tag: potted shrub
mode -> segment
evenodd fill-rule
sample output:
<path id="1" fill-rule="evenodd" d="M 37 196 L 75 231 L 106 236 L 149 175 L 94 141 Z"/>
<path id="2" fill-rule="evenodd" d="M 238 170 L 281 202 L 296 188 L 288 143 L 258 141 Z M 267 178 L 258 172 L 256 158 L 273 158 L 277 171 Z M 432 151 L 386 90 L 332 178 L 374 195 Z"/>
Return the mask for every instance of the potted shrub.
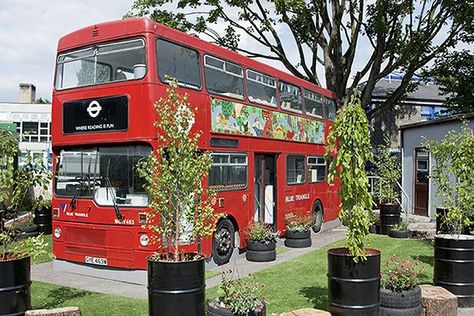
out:
<path id="1" fill-rule="evenodd" d="M 30 156 L 23 168 L 18 168 L 15 163 L 19 154 L 18 137 L 7 130 L 0 129 L 0 255 L 0 315 L 21 314 L 31 308 L 30 275 L 30 257 L 45 253 L 46 245 L 40 236 L 17 241 L 22 234 L 15 233 L 13 224 L 5 225 L 6 219 L 15 218 L 19 210 L 24 210 L 29 190 L 35 185 L 42 184 L 47 178 L 39 168 L 35 169 L 35 163 Z"/>
<path id="2" fill-rule="evenodd" d="M 233 280 L 231 277 L 231 271 L 223 272 L 222 279 L 218 292 L 218 297 L 208 302 L 207 307 L 207 316 L 236 316 L 240 315 L 257 316 L 266 316 L 266 307 L 265 302 L 261 295 L 261 291 L 262 285 L 255 282 L 249 282 L 243 279 L 237 279 Z"/>
<path id="3" fill-rule="evenodd" d="M 150 239 L 158 245 L 158 251 L 148 258 L 149 315 L 205 315 L 204 292 L 205 288 L 204 265 L 204 257 L 196 252 L 183 252 L 183 244 L 193 244 L 200 239 L 212 235 L 217 218 L 210 203 L 212 196 L 202 184 L 211 167 L 211 157 L 209 153 L 199 151 L 198 144 L 201 132 L 192 130 L 194 113 L 198 110 L 187 103 L 187 95 L 178 94 L 176 81 L 171 79 L 166 98 L 159 99 L 155 106 L 157 119 L 155 123 L 159 145 L 137 168 L 145 183 L 145 187 L 151 199 L 147 216 L 146 226 L 152 235 Z M 143 239 L 149 238 L 144 234 Z"/>
<path id="4" fill-rule="evenodd" d="M 380 260 L 380 252 L 374 249 L 366 248 L 370 225 L 374 218 L 372 211 L 372 197 L 368 190 L 369 185 L 365 167 L 366 162 L 372 159 L 370 148 L 369 127 L 367 117 L 360 105 L 360 100 L 356 91 L 351 97 L 349 104 L 339 110 L 329 132 L 326 156 L 335 156 L 329 167 L 329 179 L 332 183 L 335 177 L 339 177 L 341 185 L 340 193 L 342 209 L 340 213 L 340 218 L 347 226 L 347 247 L 331 249 L 328 252 L 328 296 L 330 312 L 335 315 L 379 315 Z"/>
<path id="5" fill-rule="evenodd" d="M 252 222 L 250 222 L 246 231 L 247 240 L 247 244 L 246 259 L 250 261 L 259 262 L 263 262 L 274 261 L 276 258 L 276 243 L 277 233 L 272 232 L 270 228 L 264 224 L 259 222 Z"/>
<path id="6" fill-rule="evenodd" d="M 411 236 L 411 232 L 408 228 L 408 223 L 405 221 L 401 221 L 390 230 L 389 236 L 393 238 L 408 238 Z"/>
<path id="7" fill-rule="evenodd" d="M 432 171 L 431 177 L 437 185 L 437 195 L 442 206 L 446 211 L 443 221 L 447 234 L 439 234 L 435 236 L 434 265 L 434 284 L 441 286 L 458 296 L 458 305 L 462 307 L 474 307 L 474 301 L 474 250 L 474 236 L 463 234 L 463 230 L 470 225 L 474 210 L 474 167 L 474 138 L 473 131 L 464 125 L 460 132 L 450 131 L 442 141 L 428 141 L 423 144 L 430 152 L 435 161 Z"/>
<path id="8" fill-rule="evenodd" d="M 311 238 L 311 228 L 313 224 L 313 219 L 311 215 L 305 215 L 300 213 L 295 215 L 291 214 L 286 220 L 285 246 L 292 248 L 299 248 L 310 247 L 312 243 Z"/>
<path id="9" fill-rule="evenodd" d="M 399 158 L 390 151 L 389 147 L 390 141 L 387 136 L 384 140 L 384 144 L 378 147 L 376 152 L 375 159 L 376 172 L 378 184 L 375 187 L 375 194 L 379 202 L 380 218 L 381 226 L 380 230 L 382 234 L 388 235 L 391 229 L 400 222 L 401 207 L 399 203 L 400 196 L 400 192 L 398 189 L 398 182 L 401 177 L 401 163 Z"/>
<path id="10" fill-rule="evenodd" d="M 393 316 L 397 315 L 412 316 L 418 316 L 422 313 L 421 296 L 421 289 L 418 285 L 418 277 L 423 269 L 418 260 L 412 262 L 407 258 L 401 261 L 394 255 L 390 259 L 386 261 L 386 270 L 382 275 L 382 285 L 380 293 L 380 316 Z"/>

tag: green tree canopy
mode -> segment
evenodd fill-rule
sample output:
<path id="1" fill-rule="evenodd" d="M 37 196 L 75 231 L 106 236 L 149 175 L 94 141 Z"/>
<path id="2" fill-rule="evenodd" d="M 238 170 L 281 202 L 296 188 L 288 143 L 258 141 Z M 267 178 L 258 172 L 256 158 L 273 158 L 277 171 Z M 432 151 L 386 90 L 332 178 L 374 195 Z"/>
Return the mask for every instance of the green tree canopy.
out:
<path id="1" fill-rule="evenodd" d="M 442 86 L 442 93 L 446 95 L 447 99 L 445 105 L 448 106 L 448 110 L 453 113 L 474 113 L 474 55 L 470 52 L 465 50 L 458 52 L 454 52 L 442 55 L 441 57 L 437 58 L 432 69 L 427 72 L 428 76 L 435 78 L 438 83 Z"/>
<path id="2" fill-rule="evenodd" d="M 339 100 L 344 103 L 348 102 L 347 92 L 365 82 L 360 101 L 365 109 L 369 104 L 376 82 L 397 69 L 405 72 L 405 77 L 374 115 L 398 103 L 413 84 L 411 77 L 421 68 L 447 49 L 456 45 L 458 41 L 472 41 L 473 28 L 474 0 L 459 1 L 451 0 L 379 0 L 375 1 L 353 0 L 223 0 L 135 0 L 131 10 L 126 16 L 148 16 L 154 20 L 183 31 L 192 31 L 207 35 L 217 44 L 253 57 L 279 61 L 295 76 L 320 84 L 321 80 L 317 70 L 323 68 L 327 88 L 335 92 Z M 241 38 L 250 39 L 253 43 L 242 43 Z M 356 57 L 364 63 L 356 65 Z"/>

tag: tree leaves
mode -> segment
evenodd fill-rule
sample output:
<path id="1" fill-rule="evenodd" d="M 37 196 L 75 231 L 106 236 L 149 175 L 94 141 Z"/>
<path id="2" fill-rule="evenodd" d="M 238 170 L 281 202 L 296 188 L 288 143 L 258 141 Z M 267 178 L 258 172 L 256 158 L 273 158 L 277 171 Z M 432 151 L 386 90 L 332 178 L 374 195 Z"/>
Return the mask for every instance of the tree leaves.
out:
<path id="1" fill-rule="evenodd" d="M 212 160 L 210 154 L 199 149 L 198 142 L 202 131 L 191 131 L 197 109 L 187 102 L 187 95 L 181 95 L 177 90 L 177 82 L 173 78 L 167 91 L 167 97 L 161 98 L 154 104 L 157 120 L 154 124 L 157 129 L 158 148 L 145 160 L 141 162 L 138 168 L 139 173 L 146 181 L 146 189 L 151 198 L 150 209 L 147 226 L 155 235 L 152 240 L 158 243 L 159 247 L 174 255 L 176 261 L 179 257 L 179 242 L 187 225 L 192 226 L 192 239 L 209 236 L 213 233 L 216 221 L 220 215 L 214 213 L 210 200 L 214 195 L 202 184 L 211 167 Z"/>
<path id="2" fill-rule="evenodd" d="M 372 157 L 367 116 L 361 107 L 359 92 L 354 91 L 349 104 L 344 108 L 339 110 L 328 135 L 328 146 L 326 152 L 327 158 L 335 154 L 329 166 L 329 179 L 332 183 L 337 176 L 340 180 L 341 186 L 340 196 L 342 209 L 339 217 L 348 228 L 347 237 L 348 247 L 356 262 L 361 259 L 365 260 L 365 246 L 371 222 L 370 215 L 366 213 L 372 211 L 372 198 L 368 190 L 368 180 L 365 168 L 365 163 L 373 158 Z"/>

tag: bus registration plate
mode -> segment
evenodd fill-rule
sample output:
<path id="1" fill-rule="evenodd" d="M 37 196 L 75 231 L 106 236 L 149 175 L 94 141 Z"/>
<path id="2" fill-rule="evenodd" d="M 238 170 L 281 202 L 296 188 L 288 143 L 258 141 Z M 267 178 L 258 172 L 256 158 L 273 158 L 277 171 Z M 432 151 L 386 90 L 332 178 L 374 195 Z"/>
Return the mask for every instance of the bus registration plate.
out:
<path id="1" fill-rule="evenodd" d="M 99 258 L 86 256 L 85 259 L 85 263 L 90 264 L 94 264 L 98 265 L 107 266 L 108 264 L 107 259 L 105 258 Z"/>

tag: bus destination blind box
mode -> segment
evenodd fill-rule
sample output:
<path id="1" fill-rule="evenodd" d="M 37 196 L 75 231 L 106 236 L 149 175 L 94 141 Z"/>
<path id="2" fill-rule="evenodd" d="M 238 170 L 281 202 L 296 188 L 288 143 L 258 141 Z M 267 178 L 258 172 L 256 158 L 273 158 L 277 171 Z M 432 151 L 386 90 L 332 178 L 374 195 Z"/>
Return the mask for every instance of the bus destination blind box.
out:
<path id="1" fill-rule="evenodd" d="M 85 133 L 89 133 L 107 131 L 124 131 L 128 129 L 128 98 L 125 96 L 116 96 L 112 97 L 82 100 L 63 103 L 63 134 Z"/>

